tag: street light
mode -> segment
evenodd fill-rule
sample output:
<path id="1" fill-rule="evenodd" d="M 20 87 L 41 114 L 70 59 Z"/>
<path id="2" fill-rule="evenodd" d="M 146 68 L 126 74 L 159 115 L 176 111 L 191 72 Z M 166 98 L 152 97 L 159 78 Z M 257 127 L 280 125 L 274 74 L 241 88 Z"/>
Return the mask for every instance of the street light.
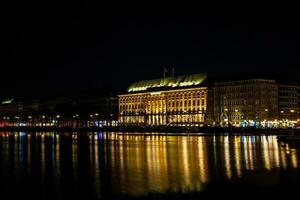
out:
<path id="1" fill-rule="evenodd" d="M 269 117 L 268 113 L 269 109 L 267 108 L 265 108 L 265 112 L 267 112 L 267 120 L 266 122 L 267 124 L 267 129 L 269 125 Z M 266 124 L 265 124 L 265 125 L 266 125 Z"/>
<path id="2" fill-rule="evenodd" d="M 229 127 L 229 121 L 228 108 L 225 108 L 224 110 L 226 113 L 226 118 L 224 119 L 225 125 L 228 125 Z"/>
<path id="3" fill-rule="evenodd" d="M 56 115 L 57 121 L 57 125 L 59 128 L 60 124 L 58 119 L 61 117 L 60 115 Z"/>

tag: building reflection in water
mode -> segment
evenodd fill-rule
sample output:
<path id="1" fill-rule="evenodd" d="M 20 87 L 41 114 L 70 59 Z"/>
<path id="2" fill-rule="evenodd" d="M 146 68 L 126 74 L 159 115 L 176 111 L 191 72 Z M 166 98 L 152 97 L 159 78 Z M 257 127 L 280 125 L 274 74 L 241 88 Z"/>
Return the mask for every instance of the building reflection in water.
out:
<path id="1" fill-rule="evenodd" d="M 298 170 L 299 155 L 297 150 L 287 146 L 283 147 L 278 144 L 275 136 L 227 135 L 215 136 L 171 136 L 148 134 L 92 133 L 67 133 L 63 134 L 53 133 L 0 133 L 0 145 L 1 185 L 12 176 L 15 178 L 13 184 L 17 185 L 30 180 L 30 184 L 25 187 L 29 190 L 36 187 L 48 191 L 50 196 L 59 197 L 67 196 L 68 192 L 85 193 L 98 198 L 105 195 L 114 194 L 145 195 L 151 193 L 177 192 L 182 193 L 204 191 L 208 184 L 220 181 L 232 181 L 246 178 L 249 173 L 253 172 L 291 169 Z"/>

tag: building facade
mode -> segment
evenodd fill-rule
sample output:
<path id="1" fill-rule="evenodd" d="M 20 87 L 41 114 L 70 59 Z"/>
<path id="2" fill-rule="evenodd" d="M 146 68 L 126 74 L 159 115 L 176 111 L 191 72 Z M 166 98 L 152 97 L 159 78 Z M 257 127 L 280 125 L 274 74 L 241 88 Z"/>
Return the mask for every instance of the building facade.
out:
<path id="1" fill-rule="evenodd" d="M 215 83 L 213 96 L 214 108 L 214 120 L 216 124 L 221 126 L 264 127 L 273 127 L 277 126 L 277 122 L 279 118 L 278 111 L 278 86 L 275 80 L 252 79 L 250 80 L 231 81 L 229 82 Z"/>
<path id="2" fill-rule="evenodd" d="M 206 74 L 194 74 L 194 75 L 174 77 L 137 82 L 130 86 L 127 94 L 118 95 L 119 99 L 119 124 L 131 126 L 142 125 L 148 126 L 149 125 L 199 126 L 204 125 L 207 106 L 208 88 L 201 85 L 206 78 Z"/>
<path id="3" fill-rule="evenodd" d="M 279 84 L 278 87 L 278 96 L 279 108 L 280 120 L 282 124 L 283 122 L 283 126 L 291 126 L 295 124 L 299 123 L 299 110 L 300 112 L 299 103 L 300 105 L 299 96 L 299 91 L 300 87 L 296 84 Z"/>
<path id="4" fill-rule="evenodd" d="M 0 102 L 0 126 L 51 126 L 74 127 L 110 126 L 117 126 L 118 108 L 118 101 L 116 96 L 112 95 L 93 95 L 88 95 L 70 96 L 50 98 L 40 99 L 11 99 Z"/>

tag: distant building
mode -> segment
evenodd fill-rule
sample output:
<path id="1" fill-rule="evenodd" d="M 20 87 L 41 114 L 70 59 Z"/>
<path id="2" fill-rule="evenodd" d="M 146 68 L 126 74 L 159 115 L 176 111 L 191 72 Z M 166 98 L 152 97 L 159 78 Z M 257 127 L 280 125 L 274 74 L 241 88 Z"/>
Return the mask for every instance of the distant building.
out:
<path id="1" fill-rule="evenodd" d="M 250 80 L 231 81 L 225 82 L 215 83 L 213 96 L 214 106 L 214 116 L 216 124 L 222 126 L 235 126 L 270 127 L 275 127 L 278 119 L 278 87 L 275 80 L 254 79 Z"/>
<path id="2" fill-rule="evenodd" d="M 294 123 L 292 124 L 299 122 L 299 110 L 300 112 L 299 105 L 300 104 L 299 97 L 299 92 L 300 86 L 296 84 L 279 84 L 278 89 L 278 97 L 279 107 L 280 119 L 284 125 L 288 126 L 289 124 L 287 123 Z"/>
<path id="3" fill-rule="evenodd" d="M 119 123 L 122 125 L 165 125 L 188 126 L 200 126 L 204 125 L 207 106 L 208 88 L 202 85 L 206 78 L 206 74 L 192 74 L 194 75 L 170 77 L 145 81 L 134 82 L 128 89 L 128 93 L 119 95 Z"/>
<path id="4" fill-rule="evenodd" d="M 0 101 L 0 126 L 58 126 L 79 127 L 102 126 L 113 126 L 117 125 L 118 109 L 118 101 L 116 96 L 112 95 L 86 95 L 70 96 L 50 98 L 30 99 L 12 99 Z"/>

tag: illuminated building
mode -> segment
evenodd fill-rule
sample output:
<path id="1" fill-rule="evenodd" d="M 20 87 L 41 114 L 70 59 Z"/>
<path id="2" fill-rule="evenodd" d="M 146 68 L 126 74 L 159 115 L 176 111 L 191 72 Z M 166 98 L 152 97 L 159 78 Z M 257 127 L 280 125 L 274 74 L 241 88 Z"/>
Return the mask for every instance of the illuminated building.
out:
<path id="1" fill-rule="evenodd" d="M 281 84 L 278 87 L 278 95 L 279 107 L 280 119 L 282 126 L 293 126 L 297 123 L 299 123 L 299 110 L 300 112 L 299 105 L 300 101 L 299 100 L 299 91 L 300 87 L 296 84 L 293 85 Z"/>
<path id="2" fill-rule="evenodd" d="M 72 127 L 90 127 L 115 126 L 117 125 L 118 105 L 117 97 L 109 94 L 88 94 L 80 95 L 49 98 L 29 99 L 9 99 L 0 101 L 0 126 L 49 126 Z"/>
<path id="3" fill-rule="evenodd" d="M 207 105 L 208 88 L 202 85 L 206 78 L 206 74 L 192 74 L 194 75 L 170 77 L 145 81 L 134 82 L 128 89 L 128 93 L 119 95 L 119 123 L 123 125 L 184 125 L 199 126 L 204 124 Z"/>
<path id="4" fill-rule="evenodd" d="M 214 116 L 215 120 L 219 125 L 224 126 L 242 126 L 247 127 L 251 126 L 262 127 L 275 127 L 278 119 L 278 86 L 275 80 L 255 79 L 251 79 L 249 80 L 245 80 L 215 83 L 214 90 Z"/>

